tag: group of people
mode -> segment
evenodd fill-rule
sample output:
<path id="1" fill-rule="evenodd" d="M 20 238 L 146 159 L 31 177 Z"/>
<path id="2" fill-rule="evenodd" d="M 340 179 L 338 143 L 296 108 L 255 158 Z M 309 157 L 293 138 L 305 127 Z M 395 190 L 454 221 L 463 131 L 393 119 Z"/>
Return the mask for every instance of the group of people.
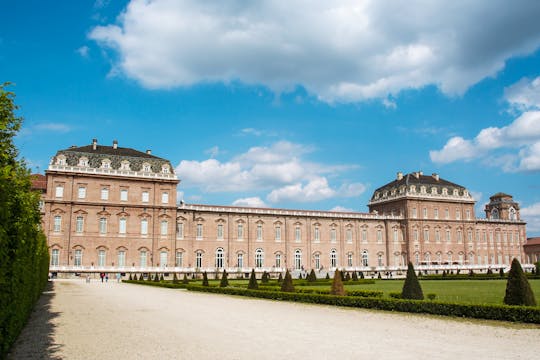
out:
<path id="1" fill-rule="evenodd" d="M 100 275 L 101 282 L 108 282 L 109 278 L 109 274 L 107 273 L 103 273 L 103 271 Z M 121 277 L 122 277 L 121 273 L 116 273 L 116 279 L 118 283 L 121 281 Z M 90 275 L 87 275 L 86 278 L 86 282 L 89 283 L 90 281 Z"/>

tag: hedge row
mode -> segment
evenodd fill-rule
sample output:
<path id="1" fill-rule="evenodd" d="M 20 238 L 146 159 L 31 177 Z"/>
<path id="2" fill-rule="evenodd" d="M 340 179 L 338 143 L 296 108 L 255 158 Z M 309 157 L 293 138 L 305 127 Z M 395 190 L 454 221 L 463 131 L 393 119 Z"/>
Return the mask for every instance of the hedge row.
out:
<path id="1" fill-rule="evenodd" d="M 17 160 L 18 152 L 12 140 L 21 126 L 22 119 L 13 115 L 17 107 L 13 102 L 14 94 L 4 90 L 5 85 L 0 85 L 0 358 L 4 357 L 24 326 L 36 301 L 47 283 L 49 259 L 48 249 L 45 236 L 40 229 L 39 194 L 32 191 L 30 177 L 24 162 Z"/>
<path id="2" fill-rule="evenodd" d="M 292 293 L 258 290 L 251 290 L 236 288 L 203 287 L 198 285 L 188 285 L 187 290 L 194 291 L 244 296 L 260 298 L 319 304 L 374 309 L 379 310 L 429 314 L 458 317 L 462 317 L 506 321 L 540 324 L 540 308 L 500 305 L 478 305 L 429 301 L 390 299 L 370 297 L 339 296 L 320 294 Z"/>
<path id="3" fill-rule="evenodd" d="M 178 283 L 175 284 L 171 282 L 161 281 L 157 282 L 153 281 L 141 280 L 123 280 L 124 283 L 128 283 L 158 287 L 169 288 L 185 288 L 189 285 L 188 284 Z"/>

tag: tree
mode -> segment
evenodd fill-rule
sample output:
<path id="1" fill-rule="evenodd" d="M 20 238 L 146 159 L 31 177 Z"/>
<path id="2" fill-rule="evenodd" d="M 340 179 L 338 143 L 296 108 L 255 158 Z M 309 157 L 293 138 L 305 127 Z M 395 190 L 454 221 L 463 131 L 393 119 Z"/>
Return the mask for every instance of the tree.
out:
<path id="1" fill-rule="evenodd" d="M 128 280 L 133 280 L 132 275 L 130 272 Z"/>
<path id="2" fill-rule="evenodd" d="M 206 270 L 203 274 L 202 286 L 207 286 L 205 287 L 209 286 L 208 278 Z"/>
<path id="3" fill-rule="evenodd" d="M 407 272 L 406 279 L 403 286 L 401 295 L 403 299 L 423 300 L 424 298 L 422 290 L 414 269 L 413 265 L 410 261 L 408 264 L 408 268 Z"/>
<path id="4" fill-rule="evenodd" d="M 256 277 L 255 271 L 256 270 L 252 269 L 251 275 L 249 280 L 248 289 L 255 290 L 259 289 L 258 288 L 258 285 Z"/>
<path id="5" fill-rule="evenodd" d="M 228 277 L 226 270 L 224 268 L 223 273 L 220 283 L 220 287 L 225 287 L 229 286 Z"/>
<path id="6" fill-rule="evenodd" d="M 174 284 L 178 284 L 179 281 L 176 273 L 174 273 L 172 283 Z"/>
<path id="7" fill-rule="evenodd" d="M 345 276 L 345 281 L 349 281 L 351 280 L 351 276 L 349 272 L 347 272 Z"/>
<path id="8" fill-rule="evenodd" d="M 161 274 L 159 280 L 160 281 L 164 281 L 164 276 L 165 275 Z"/>
<path id="9" fill-rule="evenodd" d="M 308 282 L 316 282 L 317 279 L 316 274 L 314 270 L 315 269 L 311 269 L 311 271 L 308 276 L 307 278 Z"/>
<path id="10" fill-rule="evenodd" d="M 504 298 L 504 303 L 508 305 L 513 305 L 536 306 L 536 301 L 527 278 L 518 260 L 515 257 L 512 262 L 510 271 L 508 275 L 505 297 Z"/>
<path id="11" fill-rule="evenodd" d="M 354 281 L 358 281 L 359 279 L 356 271 L 353 271 L 352 280 Z"/>
<path id="12" fill-rule="evenodd" d="M 270 275 L 265 271 L 264 271 L 261 278 L 261 282 L 264 284 L 268 283 L 270 278 Z"/>
<path id="13" fill-rule="evenodd" d="M 499 275 L 502 279 L 504 276 L 504 272 L 503 268 L 500 268 L 499 271 Z"/>
<path id="14" fill-rule="evenodd" d="M 538 278 L 540 275 L 540 261 L 537 261 L 535 264 L 535 274 Z"/>
<path id="15" fill-rule="evenodd" d="M 189 281 L 186 273 L 185 272 L 183 278 L 182 283 L 185 284 L 189 284 Z"/>
<path id="16" fill-rule="evenodd" d="M 295 290 L 292 279 L 292 277 L 287 269 L 281 288 L 281 291 L 284 292 L 294 292 Z"/>
<path id="17" fill-rule="evenodd" d="M 360 279 L 364 279 L 365 277 L 363 272 L 361 270 L 360 275 Z"/>
<path id="18" fill-rule="evenodd" d="M 325 278 L 325 279 L 329 280 L 330 278 L 329 274 L 327 271 Z"/>
<path id="19" fill-rule="evenodd" d="M 331 287 L 330 294 L 344 296 L 345 292 L 342 278 L 342 274 L 340 270 L 336 269 L 334 275 L 333 281 Z"/>
<path id="20" fill-rule="evenodd" d="M 283 277 L 281 273 L 280 273 L 277 281 L 279 285 L 280 284 L 283 282 Z"/>

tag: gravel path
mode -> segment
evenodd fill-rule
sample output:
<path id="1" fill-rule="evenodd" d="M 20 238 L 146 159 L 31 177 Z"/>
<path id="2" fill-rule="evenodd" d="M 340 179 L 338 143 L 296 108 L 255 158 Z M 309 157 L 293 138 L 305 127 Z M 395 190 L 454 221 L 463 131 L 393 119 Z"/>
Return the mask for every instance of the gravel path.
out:
<path id="1" fill-rule="evenodd" d="M 89 284 L 79 280 L 56 280 L 53 288 L 42 297 L 29 323 L 16 343 L 10 359 L 253 359 L 354 359 L 365 358 L 388 359 L 536 359 L 540 351 L 540 327 L 502 324 L 491 322 L 467 321 L 423 316 L 331 307 L 225 296 L 126 284 L 93 282 Z"/>

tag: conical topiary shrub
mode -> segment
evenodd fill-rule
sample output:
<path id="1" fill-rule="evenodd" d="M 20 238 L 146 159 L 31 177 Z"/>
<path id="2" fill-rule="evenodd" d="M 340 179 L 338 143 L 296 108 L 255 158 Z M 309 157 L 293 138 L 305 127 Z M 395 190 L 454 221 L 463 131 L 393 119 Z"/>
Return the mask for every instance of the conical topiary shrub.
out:
<path id="1" fill-rule="evenodd" d="M 185 284 L 189 284 L 189 281 L 186 273 L 185 272 L 183 278 L 182 283 Z"/>
<path id="2" fill-rule="evenodd" d="M 144 279 L 142 272 L 139 276 L 139 281 L 143 281 Z"/>
<path id="3" fill-rule="evenodd" d="M 148 272 L 147 281 L 152 281 L 153 279 L 152 275 L 153 274 L 149 273 Z"/>
<path id="4" fill-rule="evenodd" d="M 262 275 L 261 282 L 264 284 L 268 283 L 270 278 L 270 276 L 265 270 Z"/>
<path id="5" fill-rule="evenodd" d="M 159 281 L 164 281 L 164 276 L 162 273 L 159 278 Z"/>
<path id="6" fill-rule="evenodd" d="M 225 287 L 229 286 L 228 277 L 226 270 L 223 270 L 223 272 L 220 283 L 220 287 Z"/>
<path id="7" fill-rule="evenodd" d="M 317 279 L 316 274 L 314 270 L 315 269 L 311 269 L 311 271 L 308 276 L 307 278 L 308 282 L 316 282 Z"/>
<path id="8" fill-rule="evenodd" d="M 252 269 L 251 275 L 249 280 L 248 289 L 255 290 L 259 289 L 258 288 L 258 285 L 256 277 L 255 271 L 256 270 Z"/>
<path id="9" fill-rule="evenodd" d="M 346 280 L 345 277 L 345 273 L 343 271 L 339 271 L 339 274 L 340 272 L 342 282 Z"/>
<path id="10" fill-rule="evenodd" d="M 365 277 L 363 272 L 361 270 L 360 275 L 360 279 L 364 279 Z"/>
<path id="11" fill-rule="evenodd" d="M 381 272 L 378 272 L 377 278 L 379 279 L 383 279 L 382 278 Z"/>
<path id="12" fill-rule="evenodd" d="M 536 306 L 536 301 L 527 278 L 518 260 L 515 257 L 512 262 L 510 271 L 508 277 L 505 296 L 504 299 L 504 303 L 508 305 L 513 305 Z"/>
<path id="13" fill-rule="evenodd" d="M 329 280 L 330 278 L 329 274 L 327 271 L 325 278 L 325 279 Z"/>
<path id="14" fill-rule="evenodd" d="M 280 284 L 283 282 L 283 278 L 282 273 L 280 273 L 277 281 L 279 285 Z"/>
<path id="15" fill-rule="evenodd" d="M 409 261 L 406 279 L 404 283 L 401 295 L 403 299 L 423 300 L 424 298 L 423 294 L 422 289 L 418 280 L 412 263 Z"/>
<path id="16" fill-rule="evenodd" d="M 471 269 L 470 268 L 468 276 L 470 277 L 474 277 L 474 271 Z"/>
<path id="17" fill-rule="evenodd" d="M 349 272 L 347 272 L 345 276 L 345 281 L 349 281 L 351 280 L 351 276 Z"/>
<path id="18" fill-rule="evenodd" d="M 172 283 L 174 284 L 178 284 L 179 281 L 178 280 L 177 274 L 175 272 L 173 275 Z"/>
<path id="19" fill-rule="evenodd" d="M 287 269 L 281 288 L 281 291 L 284 292 L 294 292 L 295 290 L 292 279 L 292 277 Z"/>
<path id="20" fill-rule="evenodd" d="M 203 274 L 202 286 L 209 286 L 208 278 L 206 270 Z"/>
<path id="21" fill-rule="evenodd" d="M 335 295 L 344 296 L 345 294 L 345 290 L 343 285 L 342 274 L 340 270 L 336 269 L 331 287 L 330 294 Z"/>
<path id="22" fill-rule="evenodd" d="M 356 271 L 353 271 L 352 280 L 354 281 L 358 281 L 358 279 L 359 281 L 358 276 Z"/>
<path id="23" fill-rule="evenodd" d="M 129 280 L 133 280 L 131 272 L 128 279 Z"/>

